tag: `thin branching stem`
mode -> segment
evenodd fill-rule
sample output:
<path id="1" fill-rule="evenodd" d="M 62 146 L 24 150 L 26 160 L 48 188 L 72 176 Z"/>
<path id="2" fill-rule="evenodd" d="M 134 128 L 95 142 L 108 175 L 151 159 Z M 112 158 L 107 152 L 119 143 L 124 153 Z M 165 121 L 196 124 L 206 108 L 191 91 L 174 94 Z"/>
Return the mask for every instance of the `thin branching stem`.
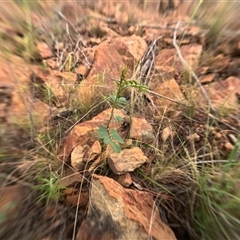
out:
<path id="1" fill-rule="evenodd" d="M 202 93 L 208 104 L 208 105 L 213 112 L 215 112 L 215 110 L 206 91 L 202 85 L 200 81 L 193 70 L 192 69 L 183 57 L 180 49 L 177 43 L 176 44 L 177 32 L 178 28 L 180 27 L 181 21 L 177 21 L 179 22 L 177 23 L 174 32 L 173 40 L 173 44 L 177 52 L 177 54 L 185 70 L 186 69 L 188 71 L 195 80 L 197 83 Z"/>
<path id="2" fill-rule="evenodd" d="M 115 96 L 114 102 L 112 103 L 112 107 L 110 117 L 107 124 L 107 129 L 109 129 L 110 124 L 114 116 L 114 111 L 117 105 L 118 100 L 123 91 L 126 87 L 125 88 L 124 82 L 126 79 L 126 69 L 123 69 L 121 73 L 121 75 L 120 80 L 118 84 L 118 88 Z"/>

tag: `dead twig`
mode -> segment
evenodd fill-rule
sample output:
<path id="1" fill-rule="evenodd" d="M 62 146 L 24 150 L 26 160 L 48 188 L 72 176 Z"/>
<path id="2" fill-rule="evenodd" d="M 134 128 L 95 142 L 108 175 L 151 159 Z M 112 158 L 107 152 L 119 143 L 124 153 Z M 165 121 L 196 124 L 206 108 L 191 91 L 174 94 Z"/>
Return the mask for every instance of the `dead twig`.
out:
<path id="1" fill-rule="evenodd" d="M 83 45 L 85 48 L 86 46 L 86 45 L 82 39 L 81 40 L 80 35 L 76 28 L 75 27 L 70 20 L 65 17 L 63 13 L 59 10 L 60 11 L 56 11 L 56 13 L 59 17 L 65 21 L 67 21 L 65 22 L 71 26 L 71 27 L 79 37 L 80 38 Z M 68 30 L 65 31 L 68 32 Z"/>
<path id="2" fill-rule="evenodd" d="M 182 22 L 180 21 L 177 22 L 174 32 L 173 40 L 173 44 L 177 52 L 177 54 L 185 70 L 186 69 L 188 71 L 195 80 L 197 83 L 201 91 L 209 106 L 211 111 L 215 112 L 215 110 L 206 91 L 202 85 L 200 81 L 193 70 L 192 69 L 183 57 L 181 53 L 181 51 L 179 47 L 176 42 L 177 35 L 177 31 L 179 27 Z"/>
<path id="3" fill-rule="evenodd" d="M 162 34 L 161 36 L 155 39 L 149 46 L 146 53 L 145 54 L 140 63 L 141 67 L 140 73 L 138 74 L 137 78 L 140 78 L 140 81 L 143 76 L 145 80 L 144 82 L 144 85 L 147 85 L 147 81 L 149 78 L 150 73 L 155 64 L 155 58 L 156 44 L 158 40 L 162 38 Z"/>
<path id="4" fill-rule="evenodd" d="M 175 100 L 165 96 L 157 93 L 153 91 L 149 90 L 148 89 L 148 93 L 153 94 L 151 95 L 155 95 L 166 100 L 176 103 L 182 105 L 186 107 L 190 107 L 191 106 L 187 105 L 186 104 Z"/>
<path id="5" fill-rule="evenodd" d="M 75 24 L 75 27 L 78 27 L 90 20 L 93 19 L 103 22 L 110 24 L 117 24 L 117 23 L 116 19 L 112 18 L 104 18 L 88 15 L 90 16 L 87 16 L 83 18 Z"/>

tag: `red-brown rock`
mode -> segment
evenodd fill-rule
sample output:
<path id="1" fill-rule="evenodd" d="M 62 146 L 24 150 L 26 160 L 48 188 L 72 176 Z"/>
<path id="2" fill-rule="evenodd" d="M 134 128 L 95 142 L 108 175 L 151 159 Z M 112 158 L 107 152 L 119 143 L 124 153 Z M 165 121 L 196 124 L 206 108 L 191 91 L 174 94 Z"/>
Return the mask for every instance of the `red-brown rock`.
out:
<path id="1" fill-rule="evenodd" d="M 66 161 L 70 155 L 73 149 L 78 146 L 83 146 L 87 144 L 87 145 L 92 146 L 93 143 L 97 141 L 96 130 L 97 130 L 99 126 L 104 125 L 109 118 L 110 118 L 111 110 L 112 109 L 108 109 L 102 112 L 91 120 L 76 125 L 71 131 L 67 137 L 64 143 L 62 148 L 60 149 L 59 156 L 63 161 Z M 114 114 L 123 118 L 125 117 L 124 111 L 119 110 L 115 108 Z M 113 122 L 110 124 L 110 128 L 118 128 L 121 126 L 121 122 Z"/>
<path id="2" fill-rule="evenodd" d="M 130 138 L 136 139 L 143 142 L 147 143 L 151 143 L 154 139 L 153 130 L 152 126 L 145 120 L 147 119 L 142 118 L 132 117 L 131 121 Z"/>
<path id="3" fill-rule="evenodd" d="M 43 42 L 39 42 L 38 44 L 37 42 L 37 47 L 40 55 L 42 59 L 44 59 L 49 58 L 54 56 L 52 51 L 47 44 Z"/>
<path id="4" fill-rule="evenodd" d="M 129 187 L 133 182 L 133 181 L 129 173 L 127 172 L 126 174 L 120 175 L 117 179 L 118 183 L 119 183 L 124 187 Z"/>
<path id="5" fill-rule="evenodd" d="M 122 239 L 137 239 L 142 240 L 149 239 L 164 240 L 162 239 L 175 240 L 176 238 L 172 231 L 159 217 L 158 209 L 156 207 L 149 193 L 136 190 L 125 189 L 111 178 L 101 176 L 93 175 L 92 180 L 92 184 L 90 198 L 91 203 L 89 206 L 87 216 L 80 228 L 77 235 L 77 240 L 84 239 L 92 240 L 99 239 L 97 240 L 115 239 L 113 240 Z"/>
<path id="6" fill-rule="evenodd" d="M 136 147 L 129 149 L 125 149 L 123 150 L 119 153 L 111 153 L 107 160 L 110 168 L 115 174 L 119 175 L 123 174 L 127 172 L 131 172 L 133 171 L 147 161 L 147 157 L 145 156 L 140 148 Z"/>
<path id="7" fill-rule="evenodd" d="M 222 81 L 214 82 L 210 84 L 209 84 L 205 87 L 209 94 L 209 96 L 211 100 L 211 102 L 216 109 L 220 109 L 224 110 L 231 109 L 235 109 L 239 108 L 238 98 L 237 95 L 240 95 L 240 79 L 236 77 L 230 77 Z"/>

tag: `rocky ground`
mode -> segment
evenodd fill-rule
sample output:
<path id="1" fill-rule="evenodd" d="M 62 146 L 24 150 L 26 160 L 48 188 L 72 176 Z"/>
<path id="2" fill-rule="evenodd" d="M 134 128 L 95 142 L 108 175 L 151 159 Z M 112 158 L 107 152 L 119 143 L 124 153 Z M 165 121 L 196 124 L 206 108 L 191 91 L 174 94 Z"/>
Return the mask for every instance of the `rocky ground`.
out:
<path id="1" fill-rule="evenodd" d="M 238 183 L 240 152 L 239 146 L 240 108 L 240 35 L 237 15 L 238 3 L 227 6 L 221 3 L 213 5 L 206 3 L 199 7 L 195 4 L 175 2 L 174 10 L 164 3 L 160 8 L 158 2 L 120 2 L 87 1 L 62 3 L 40 2 L 5 2 L 0 12 L 1 35 L 0 94 L 0 235 L 2 239 L 160 239 L 239 239 L 239 214 L 237 210 L 240 202 Z M 122 82 L 125 88 L 119 92 Z"/>

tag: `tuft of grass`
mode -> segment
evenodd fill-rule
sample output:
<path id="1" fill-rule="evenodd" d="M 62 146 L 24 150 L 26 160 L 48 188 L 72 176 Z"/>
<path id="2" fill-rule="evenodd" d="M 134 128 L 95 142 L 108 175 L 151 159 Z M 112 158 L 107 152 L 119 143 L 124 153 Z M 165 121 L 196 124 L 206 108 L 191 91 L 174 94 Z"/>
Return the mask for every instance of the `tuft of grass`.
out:
<path id="1" fill-rule="evenodd" d="M 214 3 L 210 1 L 203 0 L 199 0 L 199 2 L 197 6 L 194 10 L 194 14 L 192 15 L 192 19 L 199 22 L 199 24 L 203 26 L 207 26 L 207 37 L 209 45 L 209 47 L 214 46 L 220 41 L 221 41 L 222 35 L 226 30 L 230 30 L 228 28 L 236 22 L 236 18 L 237 16 L 236 12 L 238 8 L 238 4 L 235 0 L 226 2 L 222 1 L 215 3 Z"/>
<path id="2" fill-rule="evenodd" d="M 228 165 L 229 169 L 226 169 L 226 166 L 219 167 L 215 168 L 210 168 L 206 169 L 204 173 L 200 175 L 201 177 L 197 180 L 198 185 L 197 198 L 197 206 L 193 213 L 193 223 L 196 229 L 199 233 L 201 235 L 201 239 L 209 240 L 217 237 L 219 239 L 239 239 L 240 233 L 240 228 L 239 230 L 240 222 L 239 206 L 240 204 L 240 192 L 238 187 L 239 183 L 238 177 L 239 175 L 239 163 L 235 164 Z"/>
<path id="3" fill-rule="evenodd" d="M 235 144 L 235 147 L 229 155 L 226 164 L 222 164 L 220 159 L 215 159 L 212 153 L 212 149 L 208 154 L 207 149 L 210 143 L 209 128 L 206 128 L 204 135 L 202 151 L 202 155 L 198 154 L 199 148 L 193 139 L 186 141 L 186 137 L 177 130 L 174 139 L 169 139 L 164 144 L 158 145 L 157 149 L 154 145 L 142 146 L 141 147 L 149 152 L 149 158 L 152 159 L 150 166 L 145 168 L 144 166 L 137 170 L 138 175 L 145 179 L 145 185 L 154 192 L 155 195 L 160 196 L 162 200 L 158 204 L 160 208 L 164 208 L 168 214 L 165 221 L 171 225 L 177 222 L 191 235 L 191 239 L 204 239 L 208 240 L 216 238 L 219 239 L 239 239 L 240 229 L 239 231 L 240 217 L 238 209 L 240 204 L 239 175 L 240 164 L 239 163 L 239 138 Z M 207 118 L 206 126 L 210 127 L 213 123 Z M 172 129 L 177 128 L 176 123 L 172 122 Z M 190 125 L 193 120 L 190 119 Z M 184 218 L 184 222 L 180 220 Z"/>
<path id="4" fill-rule="evenodd" d="M 40 201 L 45 200 L 47 205 L 51 202 L 49 201 L 58 201 L 61 196 L 62 192 L 61 191 L 66 188 L 62 186 L 59 183 L 59 177 L 51 171 L 50 172 L 49 177 L 42 177 L 38 176 L 37 179 L 37 185 L 34 186 L 33 189 L 41 191 L 40 192 L 40 196 L 39 194 L 38 201 Z"/>
<path id="5" fill-rule="evenodd" d="M 17 52 L 23 56 L 26 60 L 30 61 L 35 60 L 38 58 L 37 54 L 36 41 L 36 37 L 34 33 L 34 28 L 33 23 L 31 17 L 31 6 L 29 1 L 25 0 L 22 3 L 22 10 L 24 11 L 25 15 L 26 18 L 22 21 L 22 37 L 19 37 L 18 40 L 18 47 Z"/>
<path id="6" fill-rule="evenodd" d="M 76 118 L 81 118 L 81 116 L 86 116 L 83 118 L 88 120 L 90 119 L 98 113 L 104 108 L 104 104 L 106 101 L 103 92 L 104 92 L 103 88 L 106 88 L 105 73 L 101 73 L 103 74 L 97 74 L 93 84 L 89 84 L 89 82 L 84 80 L 78 85 L 74 91 L 74 95 L 72 93 L 69 99 L 69 109 L 77 109 L 76 113 L 81 113 L 76 115 Z"/>
<path id="7" fill-rule="evenodd" d="M 56 153 L 57 137 L 56 129 L 54 130 L 47 128 L 46 130 L 40 133 L 38 133 L 36 139 L 39 144 L 40 144 L 39 151 L 40 155 L 42 153 L 43 156 L 55 156 Z"/>

